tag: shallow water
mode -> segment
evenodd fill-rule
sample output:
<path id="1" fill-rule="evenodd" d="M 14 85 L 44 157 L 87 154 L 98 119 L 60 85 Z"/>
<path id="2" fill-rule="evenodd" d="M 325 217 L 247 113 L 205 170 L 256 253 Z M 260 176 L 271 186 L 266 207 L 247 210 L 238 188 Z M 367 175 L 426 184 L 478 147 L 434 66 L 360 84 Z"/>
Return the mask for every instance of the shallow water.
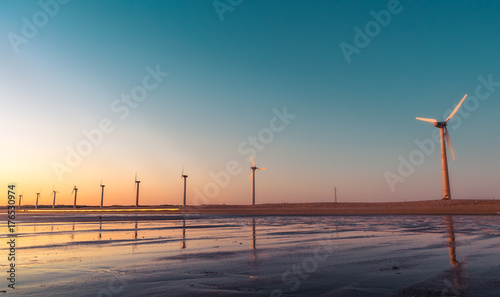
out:
<path id="1" fill-rule="evenodd" d="M 7 288 L 6 273 L 0 280 L 0 289 L 13 296 L 497 296 L 500 291 L 500 221 L 498 216 L 236 216 L 197 215 L 175 216 L 103 216 L 101 220 L 91 214 L 74 216 L 61 215 L 37 217 L 19 215 L 17 228 L 16 289 Z M 3 243 L 0 250 L 2 267 L 6 267 L 8 250 Z M 0 229 L 6 230 L 5 221 Z M 2 243 L 7 235 L 2 233 Z"/>

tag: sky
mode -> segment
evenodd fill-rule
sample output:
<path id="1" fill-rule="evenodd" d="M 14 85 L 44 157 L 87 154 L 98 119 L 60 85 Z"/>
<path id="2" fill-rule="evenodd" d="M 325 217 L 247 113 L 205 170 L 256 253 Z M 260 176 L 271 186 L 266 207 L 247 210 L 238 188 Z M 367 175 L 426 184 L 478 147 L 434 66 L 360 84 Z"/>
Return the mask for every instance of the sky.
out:
<path id="1" fill-rule="evenodd" d="M 23 194 L 22 204 L 33 204 L 39 191 L 41 205 L 52 205 L 51 191 L 58 191 L 56 204 L 73 204 L 72 187 L 78 187 L 78 204 L 100 205 L 101 183 L 105 184 L 104 205 L 132 205 L 135 201 L 135 174 L 140 181 L 140 203 L 144 205 L 181 204 L 183 192 L 182 169 L 187 176 L 187 204 L 251 204 L 250 153 L 262 170 L 256 172 L 256 203 L 333 202 L 335 186 L 338 202 L 368 202 L 442 199 L 443 193 L 439 144 L 431 136 L 440 130 L 414 117 L 445 119 L 466 93 L 468 97 L 448 126 L 456 161 L 449 156 L 450 183 L 453 199 L 490 199 L 499 198 L 500 96 L 500 40 L 498 36 L 500 4 L 495 1 L 284 1 L 209 0 L 177 1 L 61 1 L 52 0 L 30 1 L 5 0 L 0 2 L 0 60 L 1 131 L 0 178 L 4 187 L 14 182 L 17 195 Z"/>

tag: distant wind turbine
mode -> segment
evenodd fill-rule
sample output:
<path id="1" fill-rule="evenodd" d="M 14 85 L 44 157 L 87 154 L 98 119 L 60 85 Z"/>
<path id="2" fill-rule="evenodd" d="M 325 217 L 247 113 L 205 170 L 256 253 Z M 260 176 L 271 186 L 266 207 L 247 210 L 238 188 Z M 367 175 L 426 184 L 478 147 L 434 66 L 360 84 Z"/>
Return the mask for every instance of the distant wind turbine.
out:
<path id="1" fill-rule="evenodd" d="M 35 209 L 38 209 L 38 206 L 39 196 L 41 192 L 41 189 L 37 194 L 36 192 L 37 197 L 36 200 Z"/>
<path id="2" fill-rule="evenodd" d="M 76 209 L 76 207 L 77 195 L 78 189 L 75 185 L 74 188 L 71 194 L 73 194 L 73 192 L 75 193 L 74 198 L 74 204 L 73 208 Z"/>
<path id="3" fill-rule="evenodd" d="M 252 205 L 255 205 L 255 171 L 258 170 L 265 170 L 268 168 L 258 168 L 255 163 L 252 156 L 250 155 L 251 160 L 254 166 L 250 167 L 252 171 L 251 176 L 250 174 L 249 180 L 253 179 L 252 180 Z"/>
<path id="4" fill-rule="evenodd" d="M 102 178 L 101 181 L 100 185 L 101 189 L 101 201 L 100 208 L 103 208 L 103 199 L 104 189 L 105 185 L 102 184 Z"/>
<path id="5" fill-rule="evenodd" d="M 53 202 L 52 209 L 53 209 L 55 208 L 56 194 L 57 193 L 59 192 L 55 191 L 54 186 L 53 187 L 53 191 L 51 195 L 52 196 L 53 194 Z M 50 196 L 49 197 L 50 199 Z"/>
<path id="6" fill-rule="evenodd" d="M 139 205 L 139 186 L 141 181 L 137 180 L 137 172 L 135 175 L 135 184 L 134 188 L 138 189 L 137 190 L 136 195 L 136 200 L 135 207 L 138 207 Z"/>
<path id="7" fill-rule="evenodd" d="M 183 202 L 183 206 L 186 206 L 186 182 L 188 175 L 185 175 L 184 172 L 184 167 L 181 174 L 181 179 L 184 179 L 184 189 Z"/>
<path id="8" fill-rule="evenodd" d="M 21 205 L 21 201 L 22 201 L 23 194 L 20 194 L 19 197 L 18 209 L 20 209 Z"/>
<path id="9" fill-rule="evenodd" d="M 446 149 L 445 139 L 449 146 L 453 159 L 455 159 L 449 135 L 447 128 L 447 123 L 456 113 L 464 101 L 468 94 L 466 94 L 444 122 L 438 122 L 436 119 L 422 118 L 417 117 L 416 119 L 419 120 L 429 122 L 433 124 L 436 127 L 440 129 L 441 151 L 442 164 L 443 176 L 443 189 L 444 195 L 443 199 L 446 200 L 451 199 L 451 194 L 450 189 L 448 169 Z"/>

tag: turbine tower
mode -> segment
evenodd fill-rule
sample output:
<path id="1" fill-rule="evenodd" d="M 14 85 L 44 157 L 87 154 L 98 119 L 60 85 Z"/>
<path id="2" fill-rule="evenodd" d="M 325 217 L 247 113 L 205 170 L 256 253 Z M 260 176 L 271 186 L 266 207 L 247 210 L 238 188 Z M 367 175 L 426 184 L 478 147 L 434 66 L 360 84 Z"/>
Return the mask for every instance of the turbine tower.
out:
<path id="1" fill-rule="evenodd" d="M 136 195 L 136 200 L 135 207 L 138 207 L 139 205 L 139 186 L 140 182 L 141 181 L 137 180 L 137 172 L 135 175 L 135 184 L 134 188 L 138 189 L 137 190 Z"/>
<path id="2" fill-rule="evenodd" d="M 445 141 L 448 143 L 453 159 L 455 159 L 449 135 L 447 128 L 447 123 L 456 113 L 464 101 L 468 94 L 466 94 L 444 122 L 438 122 L 436 119 L 422 118 L 417 117 L 416 119 L 419 120 L 429 122 L 433 124 L 436 127 L 440 129 L 441 151 L 442 164 L 443 178 L 443 196 L 444 194 L 443 200 L 451 199 L 451 194 L 450 189 L 448 169 L 447 159 L 446 146 Z"/>
<path id="3" fill-rule="evenodd" d="M 181 174 L 181 179 L 184 179 L 184 189 L 183 202 L 183 206 L 186 206 L 186 182 L 188 175 L 185 175 L 184 172 L 184 167 Z"/>
<path id="4" fill-rule="evenodd" d="M 76 207 L 77 195 L 78 189 L 75 185 L 74 188 L 72 192 L 73 194 L 73 192 L 75 193 L 74 198 L 74 204 L 73 208 L 76 209 Z"/>
<path id="5" fill-rule="evenodd" d="M 38 206 L 39 196 L 41 192 L 41 189 L 37 194 L 36 192 L 37 197 L 36 200 L 35 209 L 38 209 Z"/>
<path id="6" fill-rule="evenodd" d="M 258 168 L 255 163 L 251 155 L 250 156 L 251 160 L 253 164 L 253 166 L 249 168 L 252 170 L 251 176 L 250 174 L 249 180 L 252 179 L 252 205 L 255 205 L 255 171 L 258 170 L 265 170 L 268 168 Z"/>
<path id="7" fill-rule="evenodd" d="M 101 201 L 100 208 L 103 208 L 103 199 L 104 189 L 105 185 L 102 184 L 102 179 L 100 184 L 101 190 Z"/>
<path id="8" fill-rule="evenodd" d="M 23 195 L 24 194 L 20 194 L 19 197 L 18 210 L 19 210 L 21 206 L 21 202 Z"/>
<path id="9" fill-rule="evenodd" d="M 57 192 L 58 194 L 58 192 L 54 190 L 54 185 L 53 187 L 53 191 L 51 195 L 52 196 L 53 194 L 53 202 L 52 209 L 56 208 L 55 207 L 56 195 Z M 50 196 L 49 197 L 50 199 Z"/>

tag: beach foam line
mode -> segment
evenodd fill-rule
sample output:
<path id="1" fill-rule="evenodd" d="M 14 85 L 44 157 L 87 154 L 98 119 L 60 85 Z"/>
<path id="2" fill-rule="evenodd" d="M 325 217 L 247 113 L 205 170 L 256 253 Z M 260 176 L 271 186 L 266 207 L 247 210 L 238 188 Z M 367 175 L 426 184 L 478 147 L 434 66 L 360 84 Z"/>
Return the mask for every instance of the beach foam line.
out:
<path id="1" fill-rule="evenodd" d="M 149 209 L 25 209 L 20 211 L 25 212 L 46 212 L 44 213 L 51 212 L 123 212 L 128 211 L 132 212 L 145 211 L 177 211 L 180 209 L 178 208 L 167 208 L 153 209 L 147 208 Z"/>

